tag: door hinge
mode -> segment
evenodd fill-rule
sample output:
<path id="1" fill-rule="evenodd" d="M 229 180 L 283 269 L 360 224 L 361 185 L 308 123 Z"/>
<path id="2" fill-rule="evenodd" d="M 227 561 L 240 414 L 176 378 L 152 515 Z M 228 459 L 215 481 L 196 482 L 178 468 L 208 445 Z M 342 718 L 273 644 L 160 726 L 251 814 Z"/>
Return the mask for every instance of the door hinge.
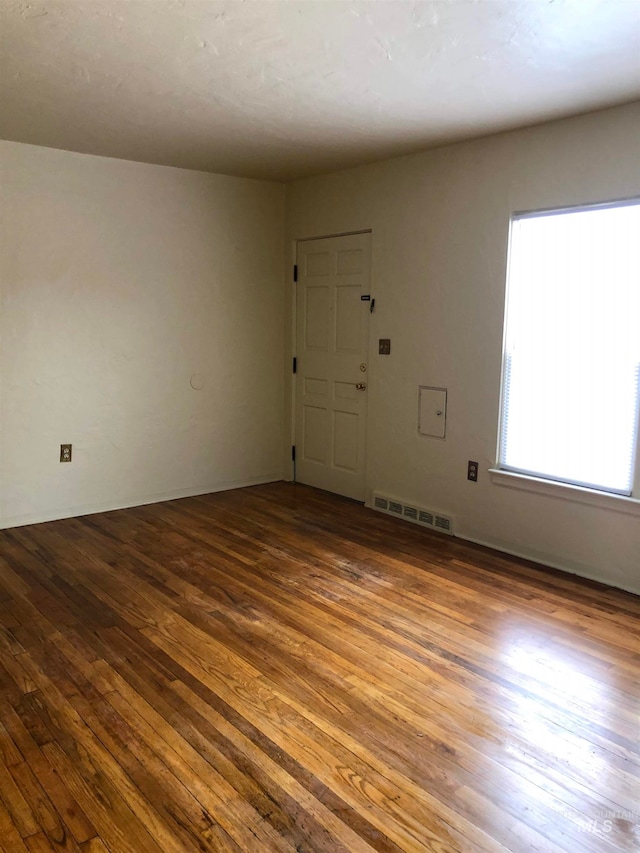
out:
<path id="1" fill-rule="evenodd" d="M 291 450 L 291 455 L 292 461 L 295 461 L 296 459 L 296 449 L 295 445 L 292 445 Z"/>
<path id="2" fill-rule="evenodd" d="M 298 266 L 296 263 L 293 267 L 293 281 L 296 282 L 298 281 Z"/>
<path id="3" fill-rule="evenodd" d="M 296 374 L 297 372 L 297 357 L 293 357 L 293 374 Z"/>

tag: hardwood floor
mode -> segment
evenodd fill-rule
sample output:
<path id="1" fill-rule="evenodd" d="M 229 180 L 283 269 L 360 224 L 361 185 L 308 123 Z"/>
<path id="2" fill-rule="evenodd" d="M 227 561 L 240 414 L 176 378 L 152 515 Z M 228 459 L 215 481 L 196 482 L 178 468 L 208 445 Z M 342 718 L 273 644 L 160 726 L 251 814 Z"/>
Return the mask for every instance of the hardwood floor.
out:
<path id="1" fill-rule="evenodd" d="M 640 850 L 640 599 L 411 526 L 307 487 L 281 483 L 0 532 L 0 847 L 4 852 L 175 853 L 182 851 L 527 851 L 580 853 Z"/>

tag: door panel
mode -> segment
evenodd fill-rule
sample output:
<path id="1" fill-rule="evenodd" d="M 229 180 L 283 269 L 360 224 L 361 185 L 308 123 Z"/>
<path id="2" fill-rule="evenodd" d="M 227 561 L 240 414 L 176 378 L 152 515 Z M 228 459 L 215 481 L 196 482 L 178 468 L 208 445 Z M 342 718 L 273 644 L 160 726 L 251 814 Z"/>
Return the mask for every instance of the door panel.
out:
<path id="1" fill-rule="evenodd" d="M 329 251 L 312 251 L 305 254 L 304 261 L 304 268 L 306 277 L 309 278 L 321 276 L 329 276 L 331 268 L 331 256 Z"/>
<path id="2" fill-rule="evenodd" d="M 364 252 L 360 249 L 352 250 L 341 250 L 337 252 L 337 271 L 338 275 L 349 274 L 359 274 L 363 272 L 364 268 Z"/>
<path id="3" fill-rule="evenodd" d="M 360 329 L 360 317 L 363 310 L 363 304 L 360 300 L 361 287 L 354 285 L 338 286 L 336 290 L 336 351 L 341 352 L 359 354 L 361 350 Z"/>
<path id="4" fill-rule="evenodd" d="M 305 293 L 305 349 L 326 352 L 329 348 L 329 323 L 330 319 L 329 306 L 331 295 L 329 287 L 308 286 Z"/>
<path id="5" fill-rule="evenodd" d="M 299 242 L 298 247 L 297 321 L 296 344 L 297 365 L 296 384 L 296 477 L 298 481 L 364 501 L 369 311 L 370 302 L 360 298 L 370 293 L 370 233 Z"/>
<path id="6" fill-rule="evenodd" d="M 357 471 L 358 452 L 358 415 L 352 412 L 334 410 L 333 449 L 333 465 L 338 468 L 353 472 Z"/>
<path id="7" fill-rule="evenodd" d="M 327 444 L 326 440 L 327 426 L 327 407 L 304 405 L 304 427 L 302 447 L 303 452 L 302 459 L 307 462 L 325 465 L 327 460 Z"/>

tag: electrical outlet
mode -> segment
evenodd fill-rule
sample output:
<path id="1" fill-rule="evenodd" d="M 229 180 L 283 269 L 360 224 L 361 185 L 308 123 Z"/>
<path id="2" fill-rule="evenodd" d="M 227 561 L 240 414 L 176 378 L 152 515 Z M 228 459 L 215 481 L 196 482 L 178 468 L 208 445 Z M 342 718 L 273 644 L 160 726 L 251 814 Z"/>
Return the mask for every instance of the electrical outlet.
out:
<path id="1" fill-rule="evenodd" d="M 60 462 L 72 462 L 72 444 L 60 444 Z"/>
<path id="2" fill-rule="evenodd" d="M 468 463 L 468 467 L 467 478 L 471 481 L 476 482 L 478 478 L 478 462 L 469 460 Z"/>

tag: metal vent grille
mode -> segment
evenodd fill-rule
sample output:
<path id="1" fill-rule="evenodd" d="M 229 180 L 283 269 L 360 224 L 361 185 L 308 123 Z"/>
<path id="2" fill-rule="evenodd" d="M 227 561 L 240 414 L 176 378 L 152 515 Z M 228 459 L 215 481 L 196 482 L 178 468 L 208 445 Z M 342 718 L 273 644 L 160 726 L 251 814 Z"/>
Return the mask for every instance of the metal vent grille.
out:
<path id="1" fill-rule="evenodd" d="M 422 507 L 404 503 L 384 495 L 373 494 L 373 505 L 375 509 L 385 513 L 400 516 L 406 520 L 449 535 L 453 535 L 454 520 L 452 518 Z"/>

